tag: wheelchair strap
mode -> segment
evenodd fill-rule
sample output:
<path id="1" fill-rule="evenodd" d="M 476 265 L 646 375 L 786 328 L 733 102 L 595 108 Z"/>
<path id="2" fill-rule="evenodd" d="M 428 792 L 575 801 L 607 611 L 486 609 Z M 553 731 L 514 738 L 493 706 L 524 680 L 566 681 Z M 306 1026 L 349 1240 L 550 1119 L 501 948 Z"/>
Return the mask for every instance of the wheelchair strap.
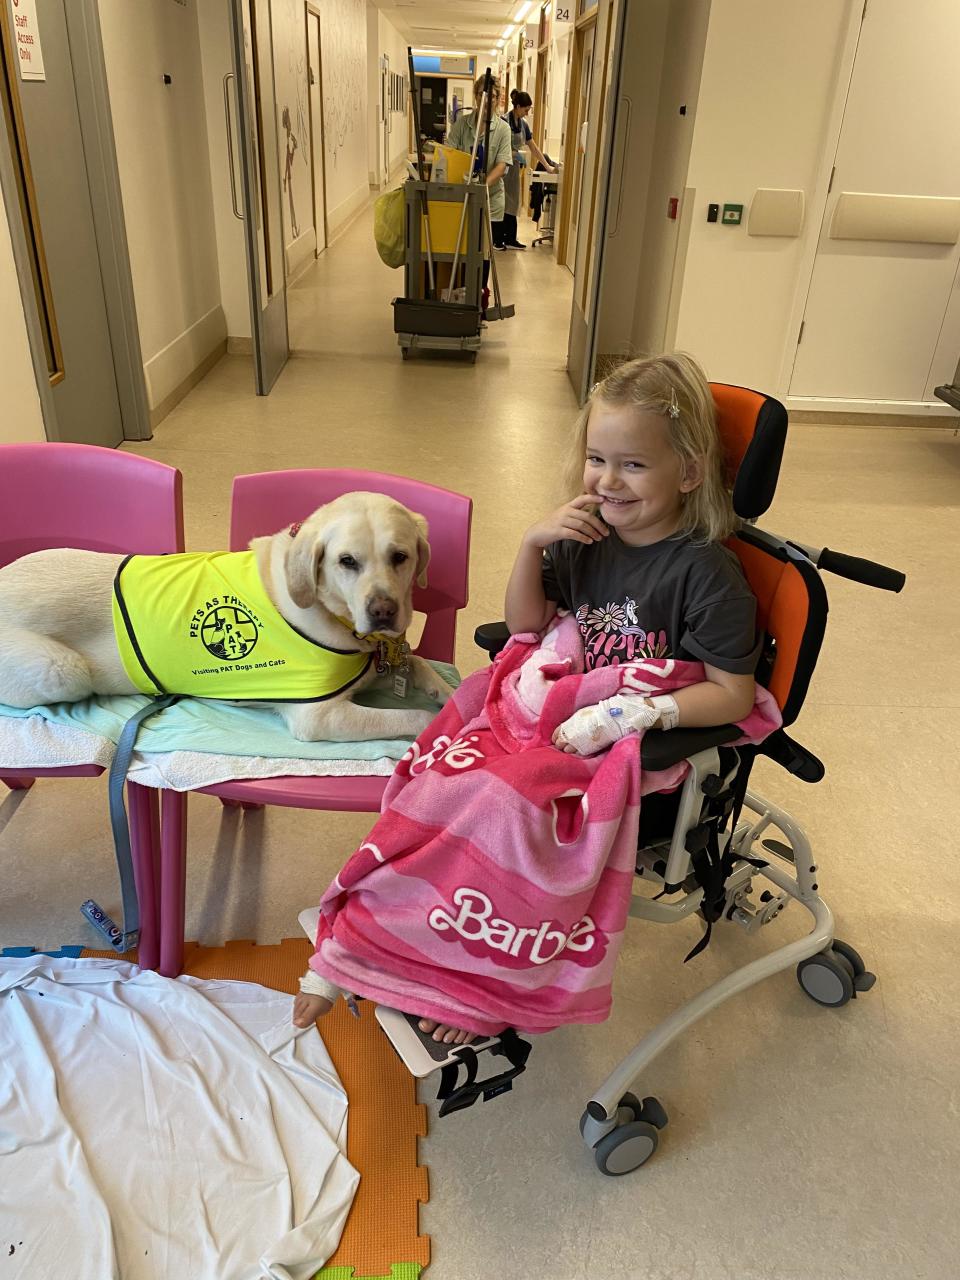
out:
<path id="1" fill-rule="evenodd" d="M 530 1043 L 520 1038 L 514 1029 L 506 1028 L 496 1043 L 482 1051 L 506 1057 L 511 1066 L 501 1073 L 478 1082 L 477 1077 L 479 1055 L 468 1044 L 453 1052 L 460 1061 L 443 1066 L 437 1100 L 441 1102 L 439 1117 L 472 1106 L 481 1095 L 487 1101 L 511 1090 L 514 1079 L 525 1071 L 527 1060 L 532 1048 Z M 463 1084 L 457 1084 L 462 1066 L 466 1072 Z"/>
<path id="2" fill-rule="evenodd" d="M 736 862 L 745 862 L 759 869 L 767 865 L 765 860 L 734 853 L 732 837 L 742 809 L 752 760 L 746 758 L 746 752 L 755 749 L 740 747 L 741 764 L 731 788 L 712 797 L 708 816 L 688 833 L 685 844 L 690 857 L 696 882 L 704 891 L 701 909 L 706 925 L 703 936 L 684 958 L 685 963 L 700 954 L 710 943 L 713 923 L 722 915 L 726 901 L 725 884 Z M 728 824 L 731 836 L 722 854 L 720 850 L 720 828 Z M 724 815 L 729 802 L 729 819 Z"/>
<path id="3" fill-rule="evenodd" d="M 140 919 L 128 821 L 124 799 L 124 789 L 140 725 L 146 720 L 176 702 L 179 695 L 169 694 L 153 700 L 130 717 L 122 729 L 108 777 L 109 810 L 121 891 L 122 929 L 118 930 L 92 899 L 84 904 L 84 914 L 104 936 L 111 947 L 121 954 L 135 947 L 139 940 Z"/>

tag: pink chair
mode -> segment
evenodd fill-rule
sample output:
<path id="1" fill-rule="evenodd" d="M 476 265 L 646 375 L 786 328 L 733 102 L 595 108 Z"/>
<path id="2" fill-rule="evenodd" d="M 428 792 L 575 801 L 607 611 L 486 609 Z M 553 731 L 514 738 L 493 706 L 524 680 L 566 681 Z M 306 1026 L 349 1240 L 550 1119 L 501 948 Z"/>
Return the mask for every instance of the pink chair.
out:
<path id="1" fill-rule="evenodd" d="M 272 533 L 306 517 L 319 506 L 351 491 L 375 491 L 391 496 L 428 519 L 432 552 L 428 573 L 429 587 L 414 590 L 414 609 L 428 616 L 417 653 L 426 658 L 452 663 L 454 658 L 457 612 L 468 603 L 468 571 L 472 500 L 462 495 L 410 479 L 380 473 L 349 470 L 300 470 L 237 476 L 233 485 L 230 549 L 243 551 L 253 537 Z M 240 804 L 247 808 L 271 805 L 310 809 L 379 812 L 386 777 L 279 777 L 228 782 L 201 789 L 202 793 L 219 797 L 225 805 Z M 160 973 L 174 977 L 182 969 L 184 936 L 187 795 L 166 790 L 161 794 L 160 921 Z"/>
<path id="2" fill-rule="evenodd" d="M 122 553 L 161 554 L 184 550 L 181 472 L 157 461 L 96 446 L 50 443 L 0 445 L 0 567 L 35 550 L 63 547 Z M 158 884 L 155 851 L 159 842 L 158 801 L 155 791 L 130 782 L 127 793 L 134 864 L 141 919 L 139 962 L 143 967 L 156 968 L 159 958 Z M 2 769 L 0 780 L 13 790 L 28 790 L 38 777 L 88 777 L 103 774 L 103 767 L 91 765 L 41 769 Z"/>

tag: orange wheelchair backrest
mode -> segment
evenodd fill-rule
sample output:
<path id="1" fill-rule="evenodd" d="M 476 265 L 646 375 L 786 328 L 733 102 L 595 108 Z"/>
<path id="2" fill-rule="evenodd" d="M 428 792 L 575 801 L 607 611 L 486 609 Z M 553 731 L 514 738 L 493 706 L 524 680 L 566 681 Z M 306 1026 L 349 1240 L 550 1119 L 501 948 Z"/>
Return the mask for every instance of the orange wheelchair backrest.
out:
<path id="1" fill-rule="evenodd" d="M 756 519 L 767 511 L 774 497 L 785 441 L 788 421 L 785 407 L 776 399 L 746 388 L 722 383 L 709 383 L 717 413 L 717 424 L 724 451 L 728 483 L 731 488 L 734 511 L 743 519 Z"/>
<path id="2" fill-rule="evenodd" d="M 794 722 L 804 701 L 822 644 L 828 611 L 826 592 L 816 568 L 808 562 L 791 558 L 783 544 L 761 531 L 746 526 L 729 540 L 728 545 L 738 557 L 758 604 L 757 625 L 768 637 L 767 654 L 772 656 L 772 666 L 762 659 L 758 677 L 774 696 L 781 710 L 785 726 Z"/>

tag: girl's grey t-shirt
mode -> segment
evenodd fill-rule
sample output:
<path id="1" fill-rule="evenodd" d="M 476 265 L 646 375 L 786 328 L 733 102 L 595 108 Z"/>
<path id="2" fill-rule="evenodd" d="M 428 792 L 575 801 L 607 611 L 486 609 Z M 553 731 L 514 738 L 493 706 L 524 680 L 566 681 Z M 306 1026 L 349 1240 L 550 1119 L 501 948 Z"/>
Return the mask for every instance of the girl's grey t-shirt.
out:
<path id="1" fill-rule="evenodd" d="M 733 674 L 754 674 L 760 650 L 760 639 L 756 633 L 756 602 L 735 554 L 717 543 L 699 544 L 686 534 L 647 546 L 627 546 L 612 529 L 607 537 L 590 546 L 569 540 L 552 543 L 543 554 L 543 583 L 546 597 L 577 616 L 584 642 L 587 669 L 656 657 L 700 661 Z"/>

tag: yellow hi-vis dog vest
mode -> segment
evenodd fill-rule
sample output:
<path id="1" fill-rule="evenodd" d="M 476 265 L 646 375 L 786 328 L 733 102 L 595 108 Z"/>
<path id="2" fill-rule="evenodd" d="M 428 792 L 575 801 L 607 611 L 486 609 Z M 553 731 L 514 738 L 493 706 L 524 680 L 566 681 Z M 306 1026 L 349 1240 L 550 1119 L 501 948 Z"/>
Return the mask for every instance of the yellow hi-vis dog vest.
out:
<path id="1" fill-rule="evenodd" d="M 278 702 L 327 700 L 351 687 L 368 671 L 373 654 L 333 649 L 305 637 L 287 622 L 270 600 L 260 580 L 253 551 L 234 553 L 197 553 L 127 557 L 120 566 L 114 582 L 113 618 L 116 641 L 126 674 L 138 690 L 154 696 L 167 693 L 206 698 Z"/>

